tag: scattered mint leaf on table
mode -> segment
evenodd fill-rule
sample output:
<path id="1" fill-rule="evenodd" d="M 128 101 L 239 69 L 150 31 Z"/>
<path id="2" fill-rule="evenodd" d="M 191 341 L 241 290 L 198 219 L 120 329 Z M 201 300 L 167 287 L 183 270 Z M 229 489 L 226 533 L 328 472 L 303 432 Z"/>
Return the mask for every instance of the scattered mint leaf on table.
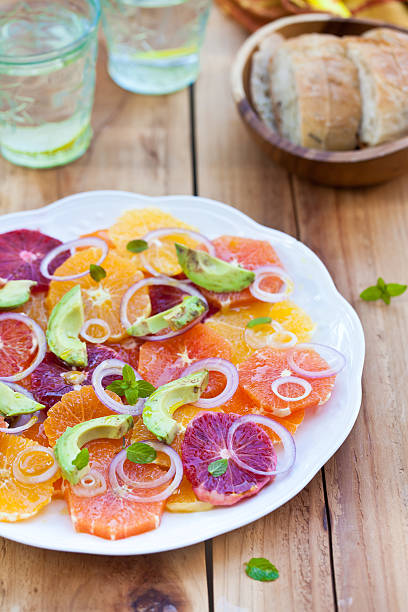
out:
<path id="1" fill-rule="evenodd" d="M 127 243 L 127 250 L 133 253 L 138 253 L 142 252 L 148 248 L 148 243 L 144 240 L 140 239 L 136 239 L 131 241 Z"/>
<path id="2" fill-rule="evenodd" d="M 220 459 L 213 462 L 209 464 L 208 468 L 208 472 L 214 477 L 218 477 L 224 474 L 226 471 L 228 467 L 228 459 L 224 458 L 225 459 Z"/>
<path id="3" fill-rule="evenodd" d="M 141 442 L 136 442 L 127 448 L 127 459 L 134 463 L 141 464 L 145 464 L 153 462 L 157 456 L 156 450 L 148 444 Z"/>
<path id="4" fill-rule="evenodd" d="M 98 282 L 105 278 L 107 274 L 103 267 L 95 264 L 90 264 L 90 268 L 89 271 L 90 275 L 94 281 Z"/>
<path id="5" fill-rule="evenodd" d="M 268 324 L 272 322 L 272 318 L 270 317 L 261 317 L 250 320 L 247 324 L 246 327 L 248 328 L 252 328 L 258 325 Z"/>
<path id="6" fill-rule="evenodd" d="M 277 569 L 270 561 L 265 558 L 251 558 L 247 564 L 245 564 L 245 571 L 248 576 L 253 579 L 264 582 L 274 581 L 279 577 L 279 573 Z"/>
<path id="7" fill-rule="evenodd" d="M 79 470 L 80 470 L 87 466 L 89 462 L 89 452 L 87 448 L 83 448 L 72 462 L 73 465 Z"/>
<path id="8" fill-rule="evenodd" d="M 366 301 L 374 301 L 380 299 L 382 299 L 388 306 L 391 301 L 391 297 L 396 297 L 404 293 L 407 289 L 407 285 L 400 284 L 396 283 L 390 283 L 386 284 L 384 280 L 380 277 L 379 277 L 375 286 L 371 286 L 366 289 L 360 294 L 360 298 Z"/>

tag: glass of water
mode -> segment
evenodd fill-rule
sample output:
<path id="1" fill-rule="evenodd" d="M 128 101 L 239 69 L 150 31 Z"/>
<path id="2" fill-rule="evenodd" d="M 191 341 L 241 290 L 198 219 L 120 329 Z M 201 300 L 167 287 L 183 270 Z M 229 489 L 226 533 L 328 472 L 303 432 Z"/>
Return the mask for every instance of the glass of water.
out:
<path id="1" fill-rule="evenodd" d="M 0 143 L 2 155 L 12 163 L 34 168 L 44 168 L 65 164 L 81 156 L 88 148 L 92 135 L 90 119 L 93 102 L 97 48 L 97 31 L 100 15 L 100 0 L 1 0 L 0 9 Z"/>
<path id="2" fill-rule="evenodd" d="M 108 44 L 109 56 L 109 72 L 113 80 L 123 88 L 136 93 L 149 94 L 167 94 L 181 89 L 196 81 L 199 69 L 199 56 L 209 12 L 211 0 L 102 0 L 102 21 Z"/>

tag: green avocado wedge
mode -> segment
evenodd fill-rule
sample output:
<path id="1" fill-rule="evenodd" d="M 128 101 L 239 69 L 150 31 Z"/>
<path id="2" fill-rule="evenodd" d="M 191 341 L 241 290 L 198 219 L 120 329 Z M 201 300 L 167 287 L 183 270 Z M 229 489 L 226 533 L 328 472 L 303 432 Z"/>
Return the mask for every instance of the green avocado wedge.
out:
<path id="1" fill-rule="evenodd" d="M 186 276 L 197 285 L 211 291 L 219 293 L 228 292 L 237 292 L 242 290 L 249 286 L 255 279 L 255 273 L 212 256 L 204 251 L 192 249 L 179 243 L 175 243 L 178 260 L 181 267 Z"/>
<path id="2" fill-rule="evenodd" d="M 139 320 L 127 329 L 127 333 L 132 336 L 145 336 L 154 334 L 164 329 L 169 328 L 174 331 L 181 329 L 193 321 L 205 312 L 206 306 L 202 300 L 196 296 L 190 296 L 184 298 L 182 302 L 167 310 L 153 316 Z"/>
<path id="3" fill-rule="evenodd" d="M 86 344 L 79 340 L 79 335 L 84 323 L 84 313 L 80 286 L 76 285 L 61 298 L 52 311 L 48 323 L 46 335 L 50 350 L 58 357 L 70 365 L 78 367 L 86 367 L 88 362 Z"/>
<path id="4" fill-rule="evenodd" d="M 6 417 L 12 417 L 24 414 L 30 414 L 42 409 L 46 407 L 45 406 L 31 399 L 22 393 L 14 391 L 14 390 L 4 383 L 0 382 L 0 414 Z"/>
<path id="5" fill-rule="evenodd" d="M 8 280 L 0 278 L 0 310 L 6 310 L 16 308 L 23 305 L 30 299 L 31 293 L 31 288 L 37 284 L 37 281 L 25 280 Z"/>
<path id="6" fill-rule="evenodd" d="M 101 438 L 118 439 L 127 434 L 134 424 L 132 416 L 128 415 L 112 415 L 93 419 L 78 424 L 73 427 L 68 427 L 64 433 L 58 439 L 54 448 L 54 453 L 62 472 L 64 478 L 74 485 L 78 483 L 90 470 L 89 463 L 89 455 L 86 449 L 80 450 L 83 445 L 93 440 Z"/>
<path id="7" fill-rule="evenodd" d="M 146 427 L 160 440 L 168 444 L 172 443 L 179 429 L 178 423 L 171 417 L 176 409 L 185 404 L 193 403 L 198 400 L 208 384 L 209 374 L 207 370 L 203 370 L 175 380 L 160 387 L 146 400 L 143 412 L 143 421 Z"/>

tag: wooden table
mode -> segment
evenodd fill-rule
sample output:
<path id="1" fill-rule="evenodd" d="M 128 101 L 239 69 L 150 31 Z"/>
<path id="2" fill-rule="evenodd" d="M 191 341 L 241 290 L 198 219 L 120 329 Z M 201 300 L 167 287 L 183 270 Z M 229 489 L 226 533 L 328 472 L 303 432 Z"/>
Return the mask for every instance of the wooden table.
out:
<path id="1" fill-rule="evenodd" d="M 101 48 L 94 118 L 95 135 L 90 151 L 80 160 L 62 169 L 32 172 L 0 161 L 0 214 L 38 207 L 75 192 L 96 189 L 122 189 L 153 195 L 195 193 L 230 203 L 260 222 L 292 234 L 310 246 L 328 266 L 340 291 L 356 307 L 365 328 L 367 344 L 363 405 L 357 423 L 344 445 L 300 494 L 277 511 L 251 525 L 208 542 L 177 551 L 142 557 L 112 558 L 50 552 L 0 540 L 0 611 L 72 611 L 198 612 L 327 611 L 331 610 L 394 611 L 406 609 L 406 585 L 408 573 L 407 384 L 408 295 L 395 299 L 389 308 L 382 303 L 364 303 L 357 296 L 381 274 L 389 282 L 408 281 L 408 177 L 378 187 L 350 191 L 323 188 L 298 180 L 272 164 L 249 138 L 233 106 L 228 79 L 232 60 L 246 33 L 214 9 L 209 23 L 200 80 L 193 89 L 162 98 L 135 96 L 120 89 L 106 76 L 106 51 Z M 267 584 L 251 581 L 243 572 L 243 563 L 253 556 L 266 556 L 280 569 L 280 580 Z"/>

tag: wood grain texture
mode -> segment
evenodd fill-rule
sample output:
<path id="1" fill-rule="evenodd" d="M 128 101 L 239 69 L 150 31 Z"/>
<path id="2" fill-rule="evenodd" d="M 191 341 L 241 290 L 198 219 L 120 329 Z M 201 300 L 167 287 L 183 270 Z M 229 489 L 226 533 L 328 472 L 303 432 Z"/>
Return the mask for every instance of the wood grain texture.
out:
<path id="1" fill-rule="evenodd" d="M 293 611 L 320 610 L 326 612 L 333 609 L 333 599 L 330 566 L 328 534 L 326 530 L 325 509 L 321 477 L 319 473 L 305 490 L 293 500 L 272 514 L 240 530 L 213 540 L 214 596 L 216 612 L 265 612 L 272 609 Z M 237 207 L 259 222 L 295 235 L 296 227 L 289 179 L 285 172 L 270 162 L 249 138 L 237 114 L 231 97 L 226 95 L 233 56 L 244 39 L 244 33 L 233 23 L 225 19 L 218 11 L 214 10 L 210 20 L 204 55 L 203 72 L 195 88 L 197 149 L 197 170 L 199 194 L 224 201 Z M 280 572 L 280 579 L 271 584 L 254 582 L 245 575 L 244 564 L 253 556 L 266 556 L 277 566 Z"/>
<path id="2" fill-rule="evenodd" d="M 38 207 L 75 192 L 94 189 L 117 189 L 130 190 L 151 195 L 182 192 L 191 194 L 192 180 L 190 145 L 188 91 L 162 98 L 150 98 L 135 96 L 120 89 L 110 81 L 105 71 L 106 55 L 103 48 L 99 57 L 96 101 L 93 119 L 95 135 L 91 148 L 80 161 L 56 170 L 33 171 L 13 166 L 0 158 L 0 175 L 1 179 L 0 214 Z M 136 612 L 206 612 L 208 605 L 204 544 L 164 554 L 139 557 L 113 558 L 43 551 L 0 539 L 0 610 L 24 612 L 88 612 L 132 610 Z"/>
<path id="3" fill-rule="evenodd" d="M 408 182 L 406 177 L 377 188 L 351 191 L 335 191 L 296 181 L 295 190 L 301 237 L 326 263 L 339 289 L 356 308 L 362 320 L 366 335 L 367 351 L 364 378 L 363 404 L 359 418 L 348 439 L 325 468 L 329 504 L 332 518 L 335 579 L 340 610 L 388 610 L 393 612 L 406 609 L 406 577 L 408 573 L 408 483 L 406 469 L 408 463 L 406 385 L 408 354 L 404 349 L 408 335 L 408 296 L 397 297 L 388 308 L 383 302 L 364 302 L 357 297 L 363 289 L 375 283 L 378 276 L 383 276 L 386 282 L 407 282 L 407 266 L 408 248 L 406 242 Z"/>

